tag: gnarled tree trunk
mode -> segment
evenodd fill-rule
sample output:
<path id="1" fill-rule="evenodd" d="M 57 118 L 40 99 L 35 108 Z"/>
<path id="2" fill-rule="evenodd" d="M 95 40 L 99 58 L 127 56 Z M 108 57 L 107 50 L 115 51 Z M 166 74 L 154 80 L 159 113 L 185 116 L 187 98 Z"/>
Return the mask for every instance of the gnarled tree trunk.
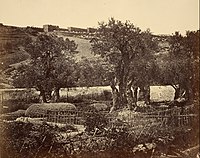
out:
<path id="1" fill-rule="evenodd" d="M 60 92 L 59 94 L 60 89 L 61 88 L 57 87 L 53 89 L 55 90 L 54 91 L 52 97 L 52 102 L 59 102 L 60 98 Z"/>
<path id="2" fill-rule="evenodd" d="M 110 110 L 110 112 L 111 112 L 119 108 L 119 92 L 117 88 L 116 87 L 116 82 L 114 78 L 111 82 L 110 87 L 111 85 L 112 93 L 112 100 L 113 104 Z"/>
<path id="3" fill-rule="evenodd" d="M 151 86 L 147 85 L 144 87 L 144 98 L 145 104 L 149 105 L 150 103 L 150 87 Z"/>
<path id="4" fill-rule="evenodd" d="M 44 90 L 40 90 L 40 102 L 43 103 L 47 103 L 46 95 Z"/>

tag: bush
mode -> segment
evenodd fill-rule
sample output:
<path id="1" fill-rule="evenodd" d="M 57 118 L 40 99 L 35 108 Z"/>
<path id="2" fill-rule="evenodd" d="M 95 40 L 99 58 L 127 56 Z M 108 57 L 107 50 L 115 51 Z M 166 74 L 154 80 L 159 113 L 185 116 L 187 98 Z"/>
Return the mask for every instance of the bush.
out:
<path id="1" fill-rule="evenodd" d="M 97 110 L 92 107 L 87 108 L 90 109 L 88 113 L 86 113 L 84 117 L 85 121 L 86 131 L 87 132 L 91 134 L 94 134 L 95 130 L 98 130 L 98 133 L 95 134 L 99 134 L 103 132 L 104 132 L 104 128 L 108 125 L 108 119 L 105 115 L 105 114 L 102 113 L 97 111 Z"/>
<path id="2" fill-rule="evenodd" d="M 0 142 L 1 150 L 1 156 L 3 157 L 24 158 L 30 158 L 35 157 L 39 158 L 48 157 L 55 157 L 62 156 L 67 157 L 66 153 L 62 150 L 62 144 L 57 142 L 56 133 L 56 129 L 53 127 L 49 125 L 45 124 L 39 125 L 35 125 L 30 123 L 16 122 L 12 122 L 10 123 L 1 123 L 1 138 L 2 138 Z"/>
<path id="3" fill-rule="evenodd" d="M 62 111 L 69 110 L 75 110 L 76 108 L 76 106 L 70 103 L 44 103 L 42 104 L 33 104 L 26 110 L 25 115 L 31 117 L 36 117 L 38 116 L 47 114 L 48 109 L 49 110 L 53 110 L 57 111 L 58 110 Z"/>
<path id="4" fill-rule="evenodd" d="M 134 133 L 136 129 L 132 129 L 128 126 L 125 125 L 123 128 L 115 127 L 111 127 L 107 129 L 104 135 L 94 136 L 94 133 L 89 134 L 89 135 L 85 133 L 70 137 L 64 137 L 59 133 L 60 131 L 71 130 L 75 130 L 69 126 L 64 127 L 64 129 L 56 127 L 51 126 L 45 123 L 41 125 L 35 125 L 30 123 L 16 122 L 0 122 L 0 129 L 1 139 L 0 143 L 1 149 L 1 156 L 7 157 L 20 158 L 28 158 L 35 157 L 42 158 L 47 157 L 51 158 L 55 157 L 84 158 L 111 158 L 115 157 L 120 158 L 138 158 L 161 157 L 161 154 L 173 154 L 173 151 L 185 150 L 186 145 L 190 145 L 190 143 L 194 141 L 189 139 L 188 138 L 197 136 L 192 134 L 191 131 L 186 130 L 182 129 L 165 128 L 161 128 L 157 126 L 153 126 L 149 129 L 144 129 L 139 138 L 135 133 Z M 176 149 L 178 150 L 172 150 L 172 147 Z M 196 138 L 196 142 L 198 142 L 197 137 Z M 186 140 L 189 142 L 182 142 Z M 152 152 L 154 149 L 154 153 Z"/>

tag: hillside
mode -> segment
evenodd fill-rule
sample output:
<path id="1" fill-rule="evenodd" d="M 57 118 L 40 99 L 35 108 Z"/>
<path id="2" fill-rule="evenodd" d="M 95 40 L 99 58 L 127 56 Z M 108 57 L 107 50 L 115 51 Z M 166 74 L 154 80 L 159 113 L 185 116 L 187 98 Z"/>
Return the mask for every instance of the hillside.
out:
<path id="1" fill-rule="evenodd" d="M 60 37 L 67 38 L 71 39 L 69 40 L 74 40 L 77 45 L 78 43 L 78 49 L 77 47 L 78 54 L 76 55 L 76 59 L 79 60 L 83 57 L 91 58 L 95 57 L 94 56 L 91 51 L 91 46 L 90 41 L 89 39 L 79 38 L 81 37 L 67 35 L 60 33 L 53 33 Z"/>
<path id="2" fill-rule="evenodd" d="M 26 62 L 29 58 L 30 56 L 28 52 L 24 51 L 23 47 L 18 47 L 16 46 L 20 41 L 26 37 L 28 37 L 35 38 L 39 32 L 42 32 L 43 30 L 39 28 L 30 28 L 32 27 L 21 28 L 17 27 L 0 25 L 0 88 L 8 88 L 10 84 L 9 76 L 9 72 L 10 72 L 21 63 L 22 63 Z M 82 57 L 91 58 L 95 58 L 94 54 L 91 52 L 91 48 L 90 39 L 94 36 L 90 34 L 85 35 L 85 34 L 68 33 L 60 31 L 55 31 L 53 32 L 49 32 L 49 34 L 54 34 L 60 37 L 67 38 L 71 39 L 69 40 L 74 40 L 77 45 L 78 43 L 78 47 L 77 49 L 78 53 L 75 56 L 77 60 L 81 60 Z M 159 52 L 155 54 L 156 59 L 158 63 L 162 63 L 162 62 L 168 54 L 168 48 L 169 46 L 167 42 L 167 36 L 155 36 L 155 38 L 159 43 L 159 47 L 162 48 Z"/>
<path id="3" fill-rule="evenodd" d="M 28 37 L 35 38 L 39 32 L 44 31 L 42 30 L 41 30 L 29 27 L 23 28 L 10 26 L 0 25 L 0 88 L 9 88 L 10 84 L 9 73 L 18 66 L 22 63 L 26 62 L 30 57 L 29 53 L 25 51 L 24 51 L 23 47 L 19 47 L 17 46 L 24 38 Z M 77 60 L 79 60 L 83 57 L 92 58 L 94 57 L 91 52 L 91 46 L 89 41 L 90 40 L 72 36 L 68 36 L 58 33 L 56 33 L 57 36 L 65 38 L 69 38 L 70 40 L 74 40 L 78 45 L 77 52 L 78 50 L 78 54 L 75 56 Z M 55 32 L 52 33 L 55 34 Z"/>

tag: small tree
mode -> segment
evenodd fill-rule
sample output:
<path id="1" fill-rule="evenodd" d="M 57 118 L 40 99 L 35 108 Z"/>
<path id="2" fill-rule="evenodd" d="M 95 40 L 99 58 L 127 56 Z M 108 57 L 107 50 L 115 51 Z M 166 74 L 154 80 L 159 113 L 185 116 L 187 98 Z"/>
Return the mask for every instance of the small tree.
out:
<path id="1" fill-rule="evenodd" d="M 34 39 L 30 39 L 25 42 L 24 47 L 26 51 L 30 54 L 30 60 L 25 64 L 19 67 L 13 74 L 13 80 L 14 78 L 13 84 L 18 87 L 34 87 L 40 91 L 40 95 L 43 102 L 47 102 L 47 97 L 51 98 L 51 94 L 54 89 L 55 91 L 55 101 L 58 101 L 59 97 L 59 89 L 62 87 L 67 87 L 71 85 L 73 81 L 72 77 L 74 60 L 73 59 L 74 53 L 77 47 L 74 41 L 71 41 L 68 39 L 59 38 L 55 36 L 51 35 L 44 34 L 40 34 Z"/>

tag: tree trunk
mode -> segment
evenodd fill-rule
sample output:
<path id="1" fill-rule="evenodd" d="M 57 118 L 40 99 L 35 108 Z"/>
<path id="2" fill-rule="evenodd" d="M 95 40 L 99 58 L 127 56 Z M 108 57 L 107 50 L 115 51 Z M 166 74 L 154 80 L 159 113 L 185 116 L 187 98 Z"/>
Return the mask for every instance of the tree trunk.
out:
<path id="1" fill-rule="evenodd" d="M 60 99 L 60 93 L 59 92 L 60 88 L 55 88 L 55 102 L 58 102 Z"/>
<path id="2" fill-rule="evenodd" d="M 127 97 L 126 92 L 127 94 L 127 89 L 126 85 L 122 82 L 120 83 L 119 84 L 119 100 L 120 104 L 119 102 L 121 108 L 126 106 L 127 104 Z"/>
<path id="3" fill-rule="evenodd" d="M 128 83 L 127 86 L 127 101 L 128 109 L 132 110 L 133 109 L 136 107 L 137 99 L 137 93 L 135 96 L 135 88 L 137 92 L 137 88 L 133 86 L 133 84 L 134 78 L 130 78 Z M 131 89 L 132 87 L 133 89 L 134 90 Z"/>
<path id="4" fill-rule="evenodd" d="M 115 79 L 114 78 L 111 82 L 111 86 L 110 84 L 112 91 L 112 100 L 113 104 L 110 110 L 110 112 L 111 112 L 119 108 L 119 93 L 117 88 L 116 87 Z"/>
<path id="5" fill-rule="evenodd" d="M 133 92 L 130 87 L 129 89 L 128 87 L 127 92 L 127 105 L 129 110 L 132 110 L 135 106 L 135 102 L 133 94 Z"/>
<path id="6" fill-rule="evenodd" d="M 140 86 L 139 89 L 140 87 L 139 94 L 139 98 L 140 100 L 144 100 L 145 96 L 144 94 L 145 92 L 144 93 L 145 89 L 144 91 L 144 86 Z"/>
<path id="7" fill-rule="evenodd" d="M 112 96 L 113 106 L 111 108 L 110 112 L 111 112 L 119 108 L 119 93 L 117 89 L 118 88 L 114 88 L 113 90 L 112 88 Z"/>
<path id="8" fill-rule="evenodd" d="M 54 87 L 54 92 L 52 98 L 53 103 L 54 102 L 58 102 L 60 99 L 60 93 L 59 92 L 60 88 L 56 87 L 55 89 Z"/>
<path id="9" fill-rule="evenodd" d="M 47 102 L 51 102 L 52 98 L 52 90 L 47 90 L 45 94 L 46 94 L 46 98 Z"/>
<path id="10" fill-rule="evenodd" d="M 40 102 L 43 103 L 47 103 L 46 95 L 44 90 L 40 90 Z"/>
<path id="11" fill-rule="evenodd" d="M 151 86 L 147 85 L 144 87 L 144 98 L 145 104 L 149 105 L 150 103 L 150 87 Z"/>
<path id="12" fill-rule="evenodd" d="M 180 87 L 178 86 L 179 87 L 174 86 L 173 87 L 175 90 L 174 100 L 178 99 L 180 95 Z"/>
<path id="13" fill-rule="evenodd" d="M 138 97 L 137 99 L 138 93 L 138 87 L 134 87 L 133 91 L 134 89 L 134 96 L 133 94 L 135 105 L 137 105 Z"/>

